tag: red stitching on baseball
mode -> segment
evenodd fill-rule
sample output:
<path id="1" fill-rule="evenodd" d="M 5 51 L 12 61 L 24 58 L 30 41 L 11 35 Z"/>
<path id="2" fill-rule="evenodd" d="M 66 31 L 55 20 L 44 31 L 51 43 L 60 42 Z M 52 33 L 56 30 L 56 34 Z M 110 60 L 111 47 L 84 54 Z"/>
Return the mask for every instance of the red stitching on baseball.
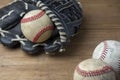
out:
<path id="1" fill-rule="evenodd" d="M 49 30 L 53 30 L 55 28 L 52 26 L 48 26 L 44 28 L 37 33 L 33 40 L 33 42 L 36 42 L 43 33 Z"/>
<path id="2" fill-rule="evenodd" d="M 104 48 L 100 57 L 101 60 L 104 60 L 107 54 L 107 48 L 108 46 L 106 41 L 102 42 L 104 43 Z"/>
<path id="3" fill-rule="evenodd" d="M 27 18 L 23 18 L 21 21 L 21 23 L 24 23 L 36 20 L 37 19 L 44 15 L 46 13 L 44 11 L 40 11 L 39 13 L 33 16 Z"/>
<path id="4" fill-rule="evenodd" d="M 85 77 L 98 76 L 103 74 L 108 73 L 112 71 L 113 71 L 112 67 L 108 66 L 104 66 L 102 69 L 94 71 L 86 71 L 79 68 L 79 65 L 78 67 L 77 65 L 76 70 L 78 74 L 84 76 Z"/>

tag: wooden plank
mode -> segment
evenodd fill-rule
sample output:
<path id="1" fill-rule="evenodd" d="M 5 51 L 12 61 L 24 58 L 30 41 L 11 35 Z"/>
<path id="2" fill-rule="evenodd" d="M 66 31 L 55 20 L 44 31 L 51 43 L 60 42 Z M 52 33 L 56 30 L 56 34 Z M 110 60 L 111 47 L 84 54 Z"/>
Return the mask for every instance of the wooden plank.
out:
<path id="1" fill-rule="evenodd" d="M 40 55 L 36 56 L 30 56 L 25 54 L 20 48 L 14 49 L 9 49 L 5 47 L 1 44 L 0 47 L 0 80 L 49 80 L 73 80 L 73 74 L 75 67 L 79 62 L 88 58 L 91 58 L 92 53 L 95 47 L 102 41 L 107 40 L 111 40 L 111 39 L 120 41 L 120 36 L 119 38 L 120 32 L 120 4 L 120 0 L 80 0 L 83 6 L 84 16 L 84 20 L 79 31 L 75 37 L 71 39 L 71 43 L 70 44 L 67 48 L 67 51 L 62 54 L 61 54 L 54 56 L 49 56 L 44 54 L 44 52 L 40 52 Z M 12 0 L 5 0 L 0 2 L 0 7 L 4 6 L 6 4 Z"/>

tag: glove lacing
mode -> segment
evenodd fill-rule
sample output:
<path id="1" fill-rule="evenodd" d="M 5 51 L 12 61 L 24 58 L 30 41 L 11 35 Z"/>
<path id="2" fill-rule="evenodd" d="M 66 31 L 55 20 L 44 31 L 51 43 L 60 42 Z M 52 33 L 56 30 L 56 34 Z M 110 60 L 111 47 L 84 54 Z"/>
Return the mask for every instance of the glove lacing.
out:
<path id="1" fill-rule="evenodd" d="M 25 43 L 25 41 L 28 41 L 28 39 L 24 38 L 22 38 L 18 35 L 16 35 L 16 38 L 10 40 L 13 41 L 19 41 L 23 46 L 27 45 Z M 34 44 L 32 47 L 34 48 L 38 46 L 47 46 L 47 44 L 43 44 L 45 43 L 41 44 Z"/>
<path id="2" fill-rule="evenodd" d="M 17 34 L 15 39 L 11 39 L 11 41 L 18 41 L 23 45 L 25 45 L 25 42 L 23 41 L 29 41 L 25 38 L 22 38 L 18 35 Z"/>
<path id="3" fill-rule="evenodd" d="M 23 42 L 28 40 L 26 38 L 22 38 L 18 35 L 15 35 L 16 39 L 11 39 L 11 41 L 18 41 L 23 45 L 25 45 L 25 42 Z M 0 20 L 2 21 L 3 20 L 7 17 L 11 15 L 14 11 L 15 10 L 12 10 L 10 11 L 6 14 L 1 17 Z M 2 37 L 5 37 L 5 33 L 10 34 L 10 32 L 2 29 L 1 27 L 0 29 L 0 33 Z M 24 1 L 25 9 L 28 10 L 28 4 L 25 2 Z M 23 1 L 21 0 L 14 0 L 14 1 L 8 4 L 9 5 L 10 5 L 15 2 L 19 1 Z M 26 12 L 21 12 L 20 16 L 22 17 L 25 13 Z"/>
<path id="4" fill-rule="evenodd" d="M 38 1 L 36 5 L 38 7 L 42 10 L 44 10 L 46 13 L 54 23 L 59 32 L 60 37 L 60 41 L 55 40 L 53 43 L 53 45 L 60 44 L 61 46 L 60 50 L 59 51 L 59 52 L 63 52 L 65 50 L 61 44 L 66 42 L 67 40 L 67 36 L 64 28 L 61 22 L 57 16 L 43 3 L 41 2 L 43 1 Z"/>
<path id="5" fill-rule="evenodd" d="M 53 44 L 54 45 L 64 43 L 65 43 L 67 39 L 65 31 L 63 26 L 62 25 L 62 24 L 57 16 L 48 8 L 45 4 L 40 1 L 38 1 L 36 5 L 38 7 L 39 7 L 46 12 L 46 13 L 51 19 L 53 21 L 59 32 L 60 37 L 60 41 L 56 41 L 56 39 Z M 29 41 L 25 38 L 21 38 L 19 35 L 15 35 L 16 39 L 11 39 L 11 41 L 18 41 L 23 45 L 25 45 L 25 42 L 23 41 Z M 8 33 L 9 35 L 9 31 L 4 30 L 0 29 L 0 33 L 4 38 L 5 34 L 3 33 Z M 36 47 L 40 45 L 48 46 L 46 45 L 48 44 L 36 44 L 31 47 Z M 27 11 L 28 7 L 27 3 L 25 3 L 25 4 L 25 8 Z M 11 13 L 14 11 L 12 11 L 5 16 L 5 17 L 11 15 Z M 62 46 L 60 50 L 60 52 L 64 51 L 63 46 Z M 13 1 L 15 2 L 18 0 Z M 25 12 L 20 13 L 22 14 Z M 20 0 L 19 0 L 17 1 L 22 1 Z"/>
<path id="6" fill-rule="evenodd" d="M 1 36 L 5 37 L 5 33 L 9 33 L 9 31 L 3 30 L 1 29 L 3 28 L 0 28 L 0 32 Z"/>

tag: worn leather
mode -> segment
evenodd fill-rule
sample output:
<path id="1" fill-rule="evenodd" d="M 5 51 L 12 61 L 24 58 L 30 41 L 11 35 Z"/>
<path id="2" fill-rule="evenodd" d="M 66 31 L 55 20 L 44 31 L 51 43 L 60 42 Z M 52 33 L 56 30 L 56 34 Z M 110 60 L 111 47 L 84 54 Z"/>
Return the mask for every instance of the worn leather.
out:
<path id="1" fill-rule="evenodd" d="M 26 52 L 30 54 L 32 54 L 40 52 L 41 49 L 43 49 L 47 52 L 51 53 L 53 52 L 57 52 L 64 47 L 64 45 L 68 44 L 70 42 L 70 38 L 74 36 L 78 30 L 82 21 L 83 16 L 82 11 L 82 9 L 75 0 L 19 0 L 1 9 L 0 10 L 0 17 L 1 17 L 6 14 L 11 10 L 15 10 L 14 11 L 11 15 L 0 21 L 0 27 L 3 29 L 8 31 L 10 33 L 5 33 L 4 32 L 5 36 L 1 36 L 1 40 L 2 44 L 3 44 L 9 47 L 16 47 L 16 45 L 20 45 L 21 44 L 21 48 Z M 35 43 L 31 42 L 28 40 L 24 41 L 25 45 L 22 44 L 21 43 L 20 41 L 12 41 L 12 39 L 16 38 L 16 34 L 17 35 L 22 38 L 25 38 L 21 31 L 21 27 L 20 22 L 24 15 L 28 12 L 35 9 L 41 9 L 41 7 L 37 6 L 37 2 L 39 1 L 42 1 L 59 19 L 62 24 L 62 25 L 64 28 L 63 32 L 65 32 L 66 33 L 67 41 L 63 43 L 64 42 L 60 42 L 60 36 L 59 31 L 56 27 L 55 29 L 51 37 L 51 38 L 46 41 L 42 43 Z M 25 9 L 25 3 L 29 4 L 28 5 L 28 9 Z M 20 15 L 23 11 L 25 14 L 21 16 Z M 39 45 L 37 46 L 33 47 L 34 45 Z M 57 43 L 54 42 L 57 41 Z"/>

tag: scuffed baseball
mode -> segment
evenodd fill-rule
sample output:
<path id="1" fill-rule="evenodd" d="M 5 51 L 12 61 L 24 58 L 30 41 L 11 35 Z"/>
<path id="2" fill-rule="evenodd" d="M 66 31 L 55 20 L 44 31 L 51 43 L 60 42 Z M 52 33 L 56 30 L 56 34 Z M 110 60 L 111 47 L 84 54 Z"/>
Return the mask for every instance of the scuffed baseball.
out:
<path id="1" fill-rule="evenodd" d="M 120 72 L 120 42 L 113 40 L 107 40 L 103 42 L 102 42 L 99 44 L 98 44 L 93 53 L 93 54 L 92 58 L 96 59 L 100 59 L 112 66 L 115 71 L 119 74 Z"/>
<path id="2" fill-rule="evenodd" d="M 88 59 L 83 61 L 79 64 L 78 65 L 75 70 L 73 80 L 116 80 L 115 72 L 113 70 L 111 66 L 110 66 L 106 63 L 98 59 Z"/>
<path id="3" fill-rule="evenodd" d="M 36 43 L 40 42 L 44 42 L 45 41 L 49 38 L 50 38 L 51 35 L 53 31 L 54 27 L 54 26 L 51 20 L 46 14 L 43 10 L 33 10 L 29 12 L 28 12 L 23 18 L 21 21 L 21 29 L 24 36 L 29 40 Z"/>

